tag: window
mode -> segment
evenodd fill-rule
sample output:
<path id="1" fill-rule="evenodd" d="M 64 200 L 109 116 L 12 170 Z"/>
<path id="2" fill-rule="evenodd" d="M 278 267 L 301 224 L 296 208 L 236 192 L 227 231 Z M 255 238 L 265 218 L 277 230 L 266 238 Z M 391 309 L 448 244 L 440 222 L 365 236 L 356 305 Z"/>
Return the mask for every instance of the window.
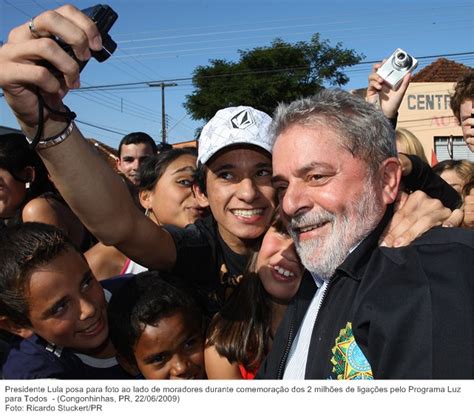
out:
<path id="1" fill-rule="evenodd" d="M 434 138 L 435 151 L 437 158 L 439 162 L 449 159 L 466 159 L 474 162 L 474 153 L 471 152 L 464 141 L 462 136 L 450 136 L 446 137 L 436 136 Z"/>

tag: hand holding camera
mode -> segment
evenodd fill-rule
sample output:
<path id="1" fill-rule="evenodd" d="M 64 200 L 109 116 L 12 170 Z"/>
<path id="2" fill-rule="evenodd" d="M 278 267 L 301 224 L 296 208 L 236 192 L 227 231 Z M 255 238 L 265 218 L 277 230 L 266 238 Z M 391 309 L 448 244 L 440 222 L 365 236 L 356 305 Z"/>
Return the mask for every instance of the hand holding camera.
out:
<path id="1" fill-rule="evenodd" d="M 91 56 L 95 58 L 97 61 L 102 62 L 108 59 L 116 49 L 117 45 L 113 40 L 108 33 L 118 17 L 117 13 L 108 5 L 98 4 L 98 5 L 83 9 L 82 12 L 92 20 L 96 25 L 102 40 L 102 49 L 98 51 L 91 50 Z M 54 35 L 53 39 L 60 45 L 62 49 L 78 63 L 80 73 L 88 61 L 79 60 L 75 55 L 70 45 L 69 45 L 60 38 Z M 48 69 L 59 78 L 61 74 L 51 63 L 42 61 L 41 64 L 48 68 Z"/>
<path id="2" fill-rule="evenodd" d="M 403 79 L 408 73 L 413 71 L 418 66 L 418 61 L 404 50 L 397 48 L 394 52 L 377 71 L 378 75 L 383 78 L 386 83 L 395 90 L 397 90 Z"/>
<path id="3" fill-rule="evenodd" d="M 0 49 L 0 83 L 6 100 L 17 118 L 24 133 L 31 138 L 36 138 L 43 128 L 42 139 L 47 139 L 63 131 L 66 123 L 72 120 L 70 114 L 64 115 L 67 110 L 62 101 L 68 89 L 79 87 L 79 70 L 84 67 L 84 63 L 74 66 L 71 57 L 78 61 L 86 62 L 93 56 L 100 61 L 108 58 L 115 48 L 115 44 L 108 36 L 108 31 L 117 17 L 116 13 L 107 6 L 100 5 L 85 10 L 85 14 L 70 4 L 40 14 L 28 22 L 15 28 L 9 33 L 8 40 Z M 41 62 L 53 67 L 59 74 L 59 78 L 38 64 Z"/>
<path id="4" fill-rule="evenodd" d="M 372 103 L 379 107 L 387 118 L 395 118 L 404 96 L 410 82 L 411 72 L 417 65 L 417 60 L 412 57 L 408 58 L 408 54 L 401 49 L 397 49 L 388 60 L 373 65 L 372 70 L 368 78 L 368 86 L 366 94 L 366 101 Z M 409 65 L 401 68 L 400 60 L 405 61 Z M 399 68 L 393 67 L 393 59 Z"/>

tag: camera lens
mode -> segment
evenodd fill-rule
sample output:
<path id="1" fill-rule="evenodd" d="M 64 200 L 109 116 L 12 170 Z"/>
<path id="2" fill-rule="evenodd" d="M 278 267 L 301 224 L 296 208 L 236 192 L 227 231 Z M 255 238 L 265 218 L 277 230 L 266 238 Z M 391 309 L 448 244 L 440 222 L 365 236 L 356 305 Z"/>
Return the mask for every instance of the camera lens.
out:
<path id="1" fill-rule="evenodd" d="M 399 51 L 393 58 L 392 62 L 394 67 L 399 70 L 403 69 L 408 68 L 412 65 L 412 60 L 410 56 L 403 51 Z"/>

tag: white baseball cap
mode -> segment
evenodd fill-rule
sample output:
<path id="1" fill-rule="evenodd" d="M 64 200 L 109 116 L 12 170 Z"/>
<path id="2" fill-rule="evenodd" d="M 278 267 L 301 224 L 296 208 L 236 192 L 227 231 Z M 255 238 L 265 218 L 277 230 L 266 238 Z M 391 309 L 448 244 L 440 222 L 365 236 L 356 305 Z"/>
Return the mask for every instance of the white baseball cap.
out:
<path id="1" fill-rule="evenodd" d="M 217 152 L 227 147 L 239 144 L 251 144 L 262 148 L 271 154 L 272 150 L 272 141 L 269 130 L 272 120 L 268 114 L 248 106 L 241 106 L 226 108 L 218 111 L 212 119 L 204 126 L 199 139 L 198 158 L 198 162 L 204 164 Z"/>

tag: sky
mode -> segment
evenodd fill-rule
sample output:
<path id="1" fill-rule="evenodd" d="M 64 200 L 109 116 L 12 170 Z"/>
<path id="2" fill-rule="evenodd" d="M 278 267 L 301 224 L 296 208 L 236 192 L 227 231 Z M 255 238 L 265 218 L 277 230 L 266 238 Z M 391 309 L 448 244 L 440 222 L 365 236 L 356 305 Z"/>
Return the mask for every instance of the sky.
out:
<path id="1" fill-rule="evenodd" d="M 361 64 L 344 70 L 350 79 L 345 89 L 365 88 L 372 64 L 387 57 L 397 48 L 402 48 L 420 60 L 418 71 L 441 56 L 474 67 L 474 2 L 470 0 L 376 0 L 186 0 L 109 0 L 108 4 L 118 13 L 119 18 L 109 33 L 119 46 L 113 56 L 103 63 L 91 60 L 81 74 L 81 88 L 114 84 L 135 83 L 131 86 L 104 90 L 79 90 L 70 92 L 64 101 L 77 115 L 78 125 L 86 137 L 92 137 L 116 148 L 122 137 L 131 131 L 146 131 L 157 141 L 161 141 L 161 88 L 147 86 L 146 82 L 162 82 L 178 84 L 165 89 L 165 103 L 167 119 L 167 139 L 169 143 L 193 140 L 196 129 L 204 125 L 205 121 L 194 121 L 187 113 L 183 104 L 193 90 L 191 78 L 195 67 L 208 65 L 211 59 L 239 60 L 239 51 L 270 45 L 271 41 L 278 37 L 288 42 L 309 41 L 313 33 L 318 33 L 332 45 L 339 44 L 365 56 Z M 46 10 L 60 6 L 62 2 L 55 0 L 0 0 L 0 41 L 6 42 L 10 30 Z M 18 128 L 18 124 L 5 103 L 4 97 L 0 97 L 0 125 Z M 95 4 L 90 0 L 69 2 L 81 9 Z"/>

